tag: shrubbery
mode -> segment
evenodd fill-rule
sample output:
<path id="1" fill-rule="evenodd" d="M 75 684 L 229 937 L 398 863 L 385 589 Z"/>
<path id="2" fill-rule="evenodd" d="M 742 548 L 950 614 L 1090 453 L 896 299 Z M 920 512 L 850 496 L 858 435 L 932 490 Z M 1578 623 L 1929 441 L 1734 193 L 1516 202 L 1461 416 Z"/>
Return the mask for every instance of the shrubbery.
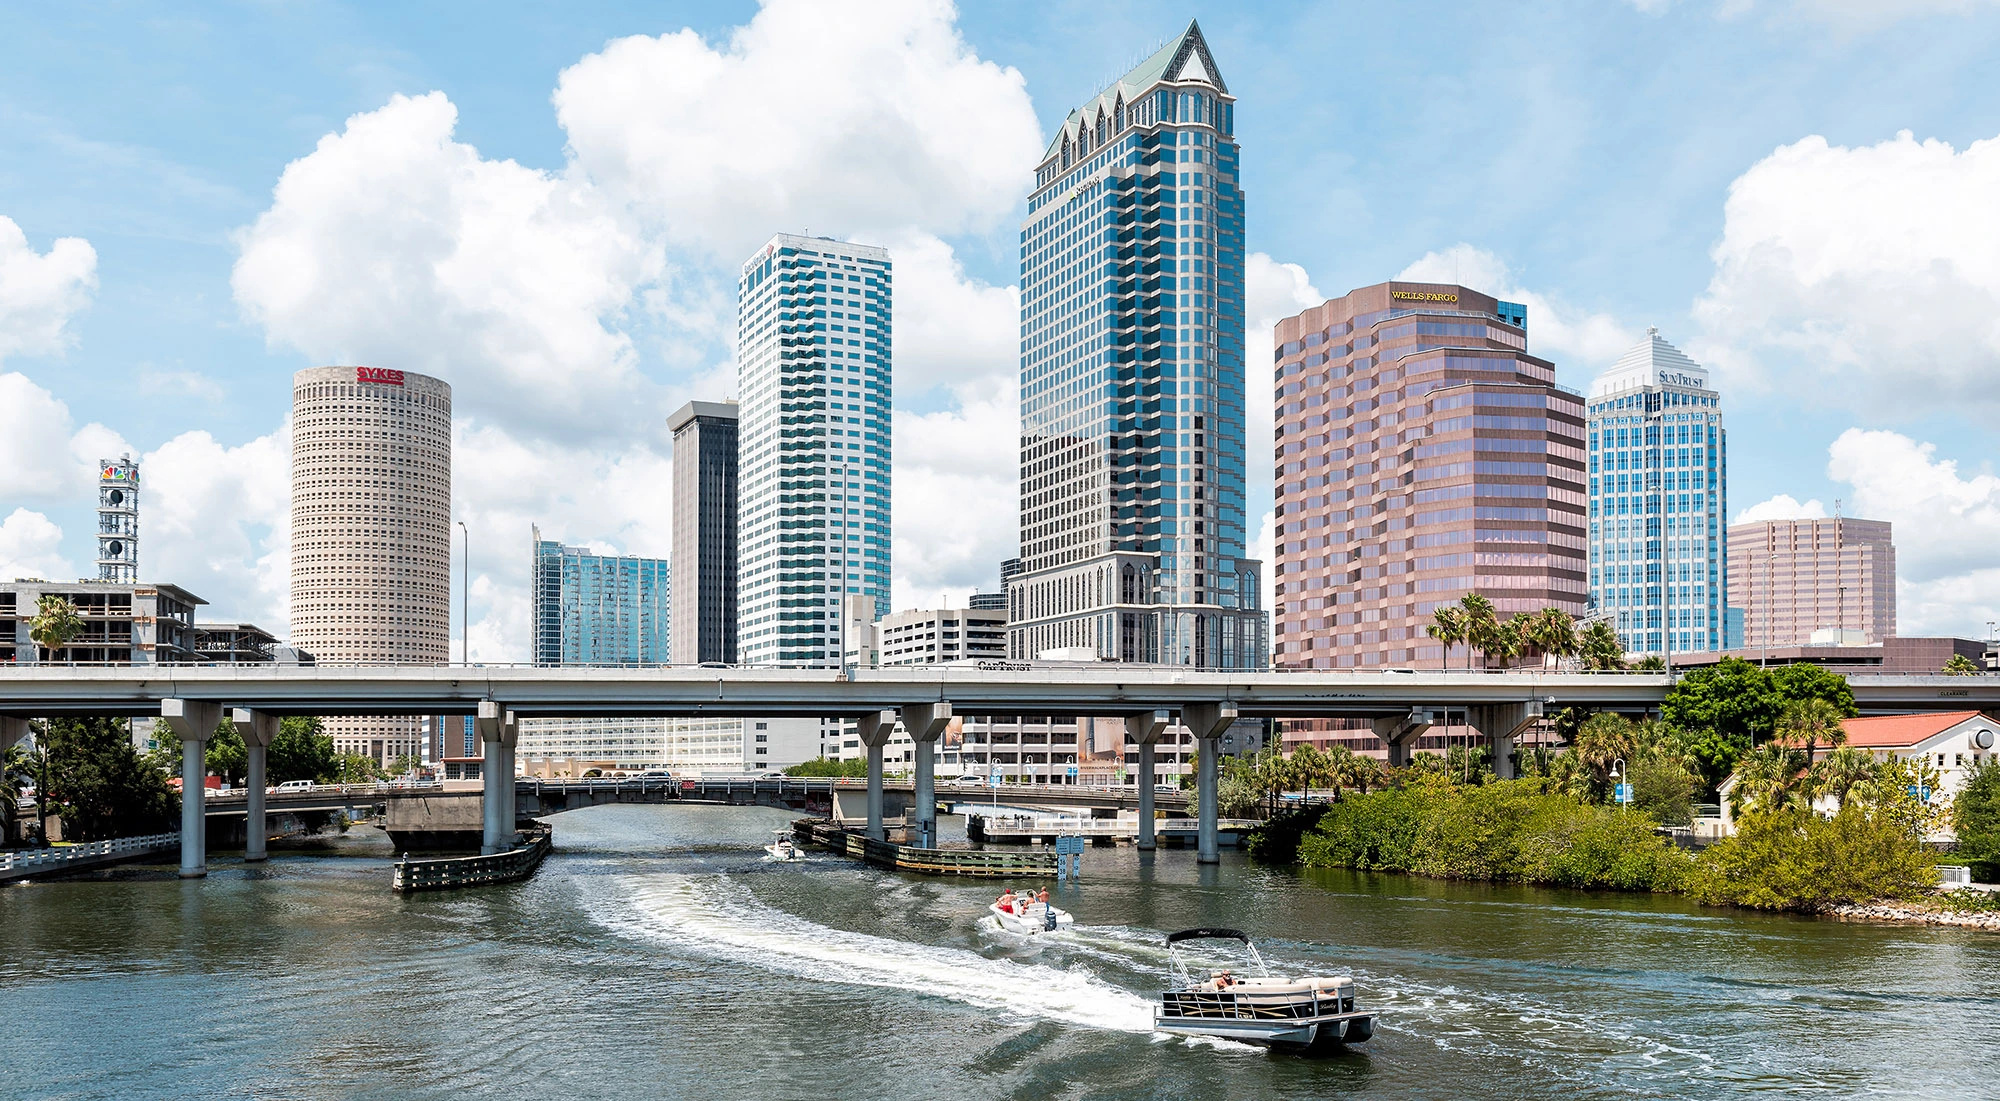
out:
<path id="1" fill-rule="evenodd" d="M 1923 896 L 1936 884 L 1935 858 L 1921 846 L 1919 828 L 1895 808 L 1850 802 L 1832 819 L 1799 807 L 1749 815 L 1740 821 L 1737 833 L 1704 852 L 1689 892 L 1704 901 L 1762 909 L 1816 911 L 1838 904 Z"/>
<path id="2" fill-rule="evenodd" d="M 1973 879 L 1985 883 L 2000 882 L 2000 762 L 1990 759 L 1979 763 L 1954 801 L 1954 826 L 1958 841 L 1957 857 L 1971 866 Z"/>

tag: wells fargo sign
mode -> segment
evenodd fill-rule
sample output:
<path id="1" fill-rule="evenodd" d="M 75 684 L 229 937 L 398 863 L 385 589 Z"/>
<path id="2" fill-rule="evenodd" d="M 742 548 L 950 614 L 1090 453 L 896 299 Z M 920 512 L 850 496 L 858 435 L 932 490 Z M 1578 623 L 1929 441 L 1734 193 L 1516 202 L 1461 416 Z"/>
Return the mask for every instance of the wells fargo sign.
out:
<path id="1" fill-rule="evenodd" d="M 1436 292 L 1391 290 L 1391 299 L 1400 300 L 1431 302 L 1456 303 L 1458 296 L 1453 292 Z"/>
<path id="2" fill-rule="evenodd" d="M 405 385 L 405 373 L 400 370 L 366 367 L 357 367 L 357 382 L 396 386 L 400 387 Z"/>

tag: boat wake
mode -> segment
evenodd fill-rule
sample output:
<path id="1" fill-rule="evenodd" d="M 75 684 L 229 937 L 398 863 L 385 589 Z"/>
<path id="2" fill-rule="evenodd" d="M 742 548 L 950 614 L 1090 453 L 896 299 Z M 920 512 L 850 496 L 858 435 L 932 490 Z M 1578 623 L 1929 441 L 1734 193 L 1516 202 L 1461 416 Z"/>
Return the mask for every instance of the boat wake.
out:
<path id="1" fill-rule="evenodd" d="M 688 949 L 703 955 L 802 978 L 910 991 L 1029 1019 L 1046 1019 L 1079 1026 L 1129 1032 L 1149 1032 L 1152 1025 L 1152 1003 L 1091 976 L 1040 964 L 990 959 L 968 950 L 905 941 L 824 926 L 775 909 L 756 899 L 724 877 L 632 876 L 621 885 L 624 905 L 594 918 L 614 932 Z"/>

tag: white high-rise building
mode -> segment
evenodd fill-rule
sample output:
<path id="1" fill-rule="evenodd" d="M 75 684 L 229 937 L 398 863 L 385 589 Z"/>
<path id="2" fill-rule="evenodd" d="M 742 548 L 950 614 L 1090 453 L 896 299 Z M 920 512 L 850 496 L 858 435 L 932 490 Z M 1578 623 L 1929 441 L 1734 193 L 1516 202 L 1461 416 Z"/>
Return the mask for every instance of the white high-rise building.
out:
<path id="1" fill-rule="evenodd" d="M 1720 650 L 1734 642 L 1726 595 L 1726 440 L 1717 392 L 1709 387 L 1706 370 L 1649 328 L 1646 337 L 1594 381 L 1587 404 L 1590 615 L 1608 618 L 1630 652 L 1650 653 Z"/>
<path id="2" fill-rule="evenodd" d="M 739 284 L 737 357 L 739 366 L 738 505 L 738 660 L 744 664 L 820 666 L 840 665 L 846 645 L 842 601 L 848 594 L 872 598 L 875 617 L 888 613 L 890 589 L 891 365 L 892 270 L 886 250 L 823 238 L 777 234 L 744 265 Z"/>

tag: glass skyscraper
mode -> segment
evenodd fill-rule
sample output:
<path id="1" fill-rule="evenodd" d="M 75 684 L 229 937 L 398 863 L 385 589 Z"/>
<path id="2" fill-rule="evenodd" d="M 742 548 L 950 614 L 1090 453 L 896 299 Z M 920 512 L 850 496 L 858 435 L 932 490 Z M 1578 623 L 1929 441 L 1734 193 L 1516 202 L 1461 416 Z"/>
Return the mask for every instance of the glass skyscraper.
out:
<path id="1" fill-rule="evenodd" d="M 1050 651 L 1228 669 L 1261 668 L 1269 649 L 1258 562 L 1245 557 L 1244 213 L 1231 97 L 1196 24 L 1067 117 L 1040 162 L 1022 233 L 1020 543 L 1023 571 L 1009 582 L 1009 657 L 1026 660 Z"/>
<path id="2" fill-rule="evenodd" d="M 538 665 L 668 663 L 670 628 L 670 569 L 668 560 L 594 554 L 588 549 L 542 539 L 537 528 L 531 528 L 533 545 L 531 573 L 531 650 Z"/>
<path id="3" fill-rule="evenodd" d="M 1594 381 L 1588 401 L 1590 615 L 1609 620 L 1630 652 L 1651 653 L 1719 650 L 1728 645 L 1726 512 L 1727 454 L 1718 393 L 1709 387 L 1706 370 L 1649 328 L 1646 337 Z"/>
<path id="4" fill-rule="evenodd" d="M 876 619 L 889 612 L 891 549 L 891 341 L 892 265 L 885 249 L 824 238 L 777 234 L 744 265 L 739 282 L 737 359 L 739 374 L 738 469 L 738 660 L 744 664 L 838 666 L 846 649 L 841 598 L 852 593 L 872 600 Z"/>

